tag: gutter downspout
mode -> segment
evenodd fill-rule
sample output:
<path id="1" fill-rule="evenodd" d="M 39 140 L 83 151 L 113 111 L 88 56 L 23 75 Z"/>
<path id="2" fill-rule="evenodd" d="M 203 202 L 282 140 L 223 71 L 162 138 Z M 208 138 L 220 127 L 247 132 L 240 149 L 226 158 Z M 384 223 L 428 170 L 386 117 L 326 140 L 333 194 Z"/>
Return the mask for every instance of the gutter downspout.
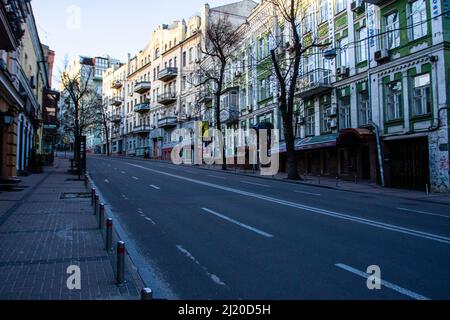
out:
<path id="1" fill-rule="evenodd" d="M 384 167 L 384 163 L 382 155 L 382 151 L 380 135 L 380 130 L 378 126 L 377 126 L 372 120 L 370 124 L 374 127 L 376 134 L 377 147 L 380 173 L 382 187 L 385 187 L 385 180 Z"/>

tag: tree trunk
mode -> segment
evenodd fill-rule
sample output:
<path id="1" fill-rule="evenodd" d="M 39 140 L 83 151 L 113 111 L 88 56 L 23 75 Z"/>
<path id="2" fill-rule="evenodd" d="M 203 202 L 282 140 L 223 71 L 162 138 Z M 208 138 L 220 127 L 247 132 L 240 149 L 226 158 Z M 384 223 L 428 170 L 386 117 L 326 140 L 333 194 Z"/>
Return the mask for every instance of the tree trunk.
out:
<path id="1" fill-rule="evenodd" d="M 107 126 L 107 123 L 105 127 L 106 141 L 106 150 L 107 156 L 108 158 L 111 154 L 110 147 L 110 137 L 109 130 Z"/>
<path id="2" fill-rule="evenodd" d="M 295 136 L 293 128 L 293 117 L 289 114 L 283 114 L 283 122 L 285 134 L 286 147 L 287 155 L 287 169 L 288 179 L 296 181 L 301 180 L 301 178 L 298 172 L 298 159 L 295 148 Z"/>
<path id="3" fill-rule="evenodd" d="M 220 100 L 223 84 L 224 75 L 226 66 L 226 61 L 224 60 L 221 67 L 219 80 L 217 93 L 216 96 L 216 122 L 217 130 L 221 132 L 221 100 Z M 223 171 L 227 171 L 226 155 L 226 148 L 225 139 L 223 139 L 222 148 L 222 169 Z"/>

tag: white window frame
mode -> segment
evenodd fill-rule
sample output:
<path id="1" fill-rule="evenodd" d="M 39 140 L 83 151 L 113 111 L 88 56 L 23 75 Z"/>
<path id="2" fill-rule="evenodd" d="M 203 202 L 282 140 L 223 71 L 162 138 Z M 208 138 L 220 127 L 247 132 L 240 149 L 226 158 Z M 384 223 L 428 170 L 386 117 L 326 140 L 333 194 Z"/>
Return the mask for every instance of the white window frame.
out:
<path id="1" fill-rule="evenodd" d="M 398 80 L 387 84 L 386 87 L 386 115 L 387 121 L 393 121 L 402 119 L 403 115 L 402 104 L 403 95 L 402 88 L 402 82 Z M 400 86 L 398 90 L 394 90 L 396 85 Z"/>
<path id="2" fill-rule="evenodd" d="M 366 26 L 356 31 L 356 39 L 357 43 L 356 52 L 356 59 L 357 63 L 359 63 L 367 61 L 368 57 L 368 44 L 367 35 L 368 35 Z"/>
<path id="3" fill-rule="evenodd" d="M 431 114 L 432 110 L 431 84 L 431 78 L 430 73 L 422 74 L 412 77 L 412 87 L 413 85 L 412 94 L 413 108 L 412 108 L 414 116 L 420 116 L 427 115 Z M 418 83 L 421 79 L 425 80 L 424 82 Z"/>
<path id="4" fill-rule="evenodd" d="M 421 38 L 427 35 L 428 31 L 427 12 L 427 8 L 425 0 L 417 0 L 408 2 L 408 7 L 407 11 L 408 13 L 408 18 L 409 36 L 410 40 L 413 41 Z M 416 5 L 417 3 L 417 8 L 412 8 Z"/>
<path id="5" fill-rule="evenodd" d="M 400 41 L 399 18 L 399 11 L 394 11 L 387 14 L 383 16 L 384 23 L 384 30 L 385 34 L 383 38 L 384 40 L 384 48 L 389 50 L 394 49 L 400 46 Z M 390 17 L 391 18 L 397 18 L 391 21 Z"/>

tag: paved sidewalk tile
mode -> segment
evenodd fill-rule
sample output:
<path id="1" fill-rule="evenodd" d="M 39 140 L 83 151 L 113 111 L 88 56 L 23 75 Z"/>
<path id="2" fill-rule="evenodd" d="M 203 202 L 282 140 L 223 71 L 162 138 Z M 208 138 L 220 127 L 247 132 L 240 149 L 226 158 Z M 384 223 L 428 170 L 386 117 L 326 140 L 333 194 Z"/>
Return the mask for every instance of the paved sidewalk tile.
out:
<path id="1" fill-rule="evenodd" d="M 115 281 L 115 265 L 114 255 L 105 251 L 103 235 L 97 228 L 98 224 L 90 203 L 90 198 L 85 197 L 88 192 L 81 181 L 74 181 L 74 176 L 68 174 L 69 162 L 57 158 L 55 167 L 47 169 L 43 174 L 23 178 L 22 184 L 29 186 L 25 191 L 11 194 L 10 198 L 2 192 L 0 199 L 0 299 L 7 300 L 75 300 L 112 299 L 117 300 L 138 299 L 142 284 L 130 266 L 126 270 L 126 285 L 118 286 Z M 81 290 L 69 290 L 67 286 L 67 268 L 74 265 L 81 269 Z M 84 193 L 84 197 L 74 199 L 62 197 L 63 193 Z"/>

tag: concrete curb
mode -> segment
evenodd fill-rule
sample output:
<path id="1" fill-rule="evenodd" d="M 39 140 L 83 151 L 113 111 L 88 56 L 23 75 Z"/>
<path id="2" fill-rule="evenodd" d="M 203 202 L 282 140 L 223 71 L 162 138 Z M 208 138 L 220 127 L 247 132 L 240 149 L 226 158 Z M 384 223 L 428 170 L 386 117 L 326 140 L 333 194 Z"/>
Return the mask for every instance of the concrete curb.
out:
<path id="1" fill-rule="evenodd" d="M 91 186 L 95 188 L 99 197 L 105 204 L 105 218 L 112 218 L 114 221 L 114 228 L 113 232 L 117 235 L 118 238 L 126 243 L 126 251 L 128 260 L 130 261 L 134 270 L 142 283 L 144 288 L 145 287 L 151 288 L 154 293 L 154 299 L 168 299 L 175 300 L 177 299 L 176 295 L 163 285 L 156 285 L 161 282 L 158 281 L 149 267 L 144 258 L 138 251 L 135 243 L 128 235 L 123 227 L 117 214 L 113 211 L 100 190 L 95 183 L 89 173 L 87 175 Z"/>

